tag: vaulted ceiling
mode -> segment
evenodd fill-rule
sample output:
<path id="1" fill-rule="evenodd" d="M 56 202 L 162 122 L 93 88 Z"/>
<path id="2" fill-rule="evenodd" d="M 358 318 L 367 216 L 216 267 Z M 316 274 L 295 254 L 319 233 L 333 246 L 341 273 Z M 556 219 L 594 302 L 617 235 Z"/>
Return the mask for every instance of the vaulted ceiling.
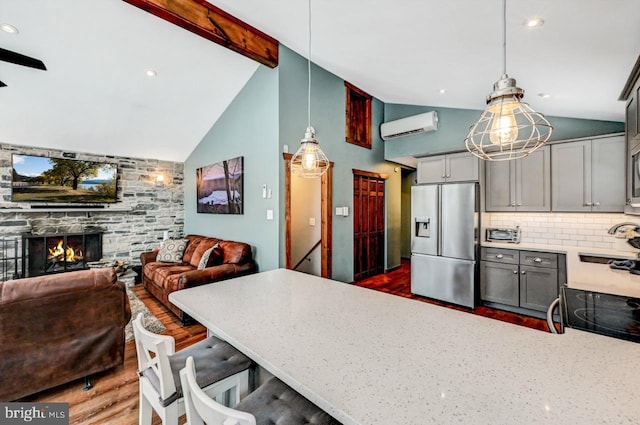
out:
<path id="1" fill-rule="evenodd" d="M 16 36 L 0 31 L 0 46 L 43 60 L 49 71 L 41 71 L 0 62 L 0 79 L 9 86 L 0 89 L 0 142 L 96 153 L 184 161 L 258 67 L 257 63 L 119 0 L 0 0 L 0 22 L 14 25 L 20 31 Z M 314 0 L 312 4 L 312 61 L 386 102 L 472 109 L 483 109 L 485 97 L 502 72 L 501 0 L 376 0 Z M 640 51 L 640 0 L 509 0 L 507 12 L 507 71 L 526 92 L 525 100 L 546 115 L 624 121 L 624 103 L 616 100 Z M 213 4 L 266 33 L 307 57 L 307 0 L 256 1 L 246 0 L 211 0 Z M 530 29 L 522 25 L 526 18 L 536 16 L 545 20 L 542 28 Z M 144 75 L 149 68 L 158 72 L 154 78 Z"/>

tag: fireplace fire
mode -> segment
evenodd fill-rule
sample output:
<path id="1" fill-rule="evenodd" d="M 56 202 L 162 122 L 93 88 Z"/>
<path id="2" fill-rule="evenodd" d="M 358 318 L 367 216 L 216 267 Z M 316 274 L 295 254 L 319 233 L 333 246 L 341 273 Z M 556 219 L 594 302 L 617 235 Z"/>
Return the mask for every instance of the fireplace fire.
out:
<path id="1" fill-rule="evenodd" d="M 37 235 L 23 234 L 23 276 L 30 276 L 86 269 L 87 262 L 98 261 L 102 256 L 102 232 L 87 232 L 81 233 Z"/>

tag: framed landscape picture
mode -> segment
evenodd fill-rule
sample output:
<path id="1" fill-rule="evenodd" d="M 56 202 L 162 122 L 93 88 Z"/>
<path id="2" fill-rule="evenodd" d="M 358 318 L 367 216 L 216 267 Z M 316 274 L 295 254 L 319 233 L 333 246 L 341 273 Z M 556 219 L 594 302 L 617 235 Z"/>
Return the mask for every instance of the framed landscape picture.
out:
<path id="1" fill-rule="evenodd" d="M 224 214 L 243 214 L 243 176 L 244 174 L 243 157 L 237 157 L 232 159 L 226 160 L 196 169 L 197 200 L 197 213 Z"/>

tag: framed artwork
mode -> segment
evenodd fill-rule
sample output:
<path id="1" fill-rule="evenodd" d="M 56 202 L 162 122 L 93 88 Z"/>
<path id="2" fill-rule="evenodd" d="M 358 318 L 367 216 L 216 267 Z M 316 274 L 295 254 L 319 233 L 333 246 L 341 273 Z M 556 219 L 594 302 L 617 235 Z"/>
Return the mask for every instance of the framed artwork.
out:
<path id="1" fill-rule="evenodd" d="M 243 176 L 244 174 L 243 157 L 237 157 L 232 159 L 226 160 L 196 169 L 197 200 L 197 213 L 223 214 L 243 214 Z"/>

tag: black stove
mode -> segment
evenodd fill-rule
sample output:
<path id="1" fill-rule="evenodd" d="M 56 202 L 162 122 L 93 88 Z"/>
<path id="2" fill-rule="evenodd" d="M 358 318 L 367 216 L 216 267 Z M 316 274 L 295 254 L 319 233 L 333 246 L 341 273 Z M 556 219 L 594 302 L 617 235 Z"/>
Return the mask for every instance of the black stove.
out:
<path id="1" fill-rule="evenodd" d="M 626 296 L 615 295 L 563 287 L 561 297 L 561 305 L 562 321 L 565 326 L 623 339 L 635 342 L 640 342 L 640 299 Z"/>

